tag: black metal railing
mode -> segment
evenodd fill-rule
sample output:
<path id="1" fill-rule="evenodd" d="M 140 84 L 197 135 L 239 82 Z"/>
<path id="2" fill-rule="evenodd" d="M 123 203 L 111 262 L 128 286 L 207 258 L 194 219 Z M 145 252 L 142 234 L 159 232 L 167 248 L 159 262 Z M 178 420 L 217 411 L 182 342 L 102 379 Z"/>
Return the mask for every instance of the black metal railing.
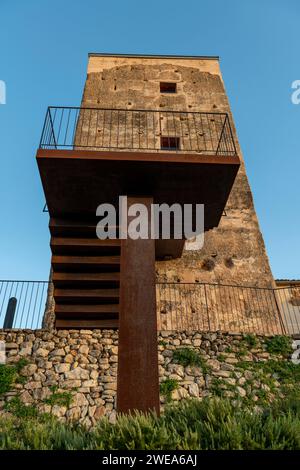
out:
<path id="1" fill-rule="evenodd" d="M 277 289 L 201 283 L 157 283 L 157 300 L 158 330 L 187 330 L 240 332 L 267 335 L 285 334 L 296 335 L 300 334 L 300 286 Z"/>
<path id="2" fill-rule="evenodd" d="M 48 281 L 20 281 L 2 280 L 0 283 L 0 328 L 12 328 L 35 329 L 41 328 L 47 297 Z"/>
<path id="3" fill-rule="evenodd" d="M 188 152 L 210 155 L 223 156 L 236 155 L 236 149 L 228 114 L 224 113 L 191 112 L 177 111 L 138 110 L 118 109 L 59 107 L 49 107 L 46 114 L 44 125 L 40 142 L 40 148 L 71 149 L 111 149 L 124 150 Z"/>
<path id="4" fill-rule="evenodd" d="M 300 285 L 273 289 L 265 288 L 232 285 L 201 283 L 185 283 L 157 282 L 156 287 L 158 330 L 180 331 L 184 330 L 197 331 L 218 331 L 244 333 L 255 333 L 265 335 L 287 334 L 292 335 L 300 335 Z M 46 309 L 47 294 L 49 281 L 0 281 L 0 328 L 11 328 L 38 329 L 42 327 L 44 314 Z"/>

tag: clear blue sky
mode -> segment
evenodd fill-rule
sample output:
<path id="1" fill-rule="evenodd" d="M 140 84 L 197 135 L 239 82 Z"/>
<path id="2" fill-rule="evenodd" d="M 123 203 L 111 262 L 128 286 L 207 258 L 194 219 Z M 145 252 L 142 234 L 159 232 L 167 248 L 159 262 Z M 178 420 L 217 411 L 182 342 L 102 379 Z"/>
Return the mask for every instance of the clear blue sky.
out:
<path id="1" fill-rule="evenodd" d="M 299 45 L 300 2 L 295 0 L 191 0 L 184 2 L 176 0 L 125 0 L 103 1 L 97 0 L 0 0 L 0 80 L 5 80 L 7 87 L 7 105 L 0 105 L 0 209 L 1 219 L 0 242 L 0 279 L 47 279 L 50 261 L 48 215 L 42 213 L 44 198 L 35 160 L 35 154 L 38 144 L 46 107 L 50 105 L 79 105 L 85 78 L 88 52 L 150 53 L 156 54 L 220 55 L 221 66 L 249 176 L 260 223 L 274 275 L 281 278 L 300 278 L 299 219 L 300 197 L 300 106 L 291 104 L 291 82 L 300 78 Z"/>

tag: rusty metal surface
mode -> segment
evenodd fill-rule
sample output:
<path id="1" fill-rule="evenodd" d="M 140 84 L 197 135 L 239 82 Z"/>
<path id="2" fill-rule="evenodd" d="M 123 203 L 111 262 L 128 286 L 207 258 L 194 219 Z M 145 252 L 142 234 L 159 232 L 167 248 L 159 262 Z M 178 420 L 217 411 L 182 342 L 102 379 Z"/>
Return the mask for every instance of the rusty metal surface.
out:
<path id="1" fill-rule="evenodd" d="M 154 240 L 134 240 L 122 240 L 121 249 L 121 268 L 120 299 L 118 369 L 117 398 L 117 412 L 126 412 L 136 409 L 143 411 L 155 410 L 159 413 L 159 391 L 158 368 L 157 335 L 156 301 L 155 292 L 155 245 Z M 142 198 L 136 197 L 127 199 L 129 205 L 140 202 L 149 207 L 153 198 Z"/>
<path id="2" fill-rule="evenodd" d="M 117 152 L 96 152 L 79 151 L 76 156 L 73 151 L 51 150 L 38 151 L 37 159 L 49 212 L 51 218 L 75 218 L 79 219 L 95 216 L 96 209 L 100 203 L 104 201 L 118 206 L 118 199 L 120 195 L 134 194 L 151 194 L 156 204 L 166 203 L 170 205 L 174 203 L 185 204 L 204 204 L 204 211 L 205 231 L 218 226 L 222 214 L 239 166 L 239 161 L 238 157 L 195 156 L 196 160 L 190 160 L 192 156 L 171 154 L 167 155 L 148 155 L 149 160 L 142 160 L 146 155 L 141 153 L 138 160 L 135 153 L 128 154 Z M 167 256 L 174 247 L 167 247 Z"/>

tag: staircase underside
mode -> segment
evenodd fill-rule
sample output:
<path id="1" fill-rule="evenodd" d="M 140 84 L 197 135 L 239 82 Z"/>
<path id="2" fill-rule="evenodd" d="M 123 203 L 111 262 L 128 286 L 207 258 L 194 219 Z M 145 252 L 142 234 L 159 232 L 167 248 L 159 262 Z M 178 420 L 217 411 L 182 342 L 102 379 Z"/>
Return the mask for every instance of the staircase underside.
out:
<path id="1" fill-rule="evenodd" d="M 135 196 L 152 196 L 155 204 L 204 204 L 204 213 L 205 231 L 218 226 L 232 186 L 240 164 L 239 156 L 211 156 L 195 154 L 157 153 L 99 151 L 38 149 L 37 160 L 49 212 L 52 217 L 94 217 L 98 206 L 102 203 L 110 203 L 117 207 L 120 195 Z"/>
<path id="2" fill-rule="evenodd" d="M 50 224 L 52 259 L 52 279 L 54 286 L 56 328 L 118 328 L 119 308 L 120 260 L 120 240 L 99 240 L 96 236 L 95 224 L 84 220 L 74 220 L 50 218 Z"/>

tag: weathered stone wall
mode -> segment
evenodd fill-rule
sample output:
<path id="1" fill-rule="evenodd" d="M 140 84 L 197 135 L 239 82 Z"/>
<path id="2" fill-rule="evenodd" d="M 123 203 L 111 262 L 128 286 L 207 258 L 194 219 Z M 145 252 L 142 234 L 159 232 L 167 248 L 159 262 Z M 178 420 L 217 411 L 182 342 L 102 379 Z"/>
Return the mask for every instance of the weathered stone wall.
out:
<path id="1" fill-rule="evenodd" d="M 111 108 L 217 112 L 225 112 L 229 113 L 236 145 L 241 159 L 242 155 L 217 59 L 136 58 L 91 56 L 89 60 L 88 73 L 81 106 Z M 157 278 L 162 281 L 201 282 L 213 282 L 242 285 L 268 287 L 273 286 L 273 279 L 255 211 L 251 192 L 243 161 L 226 207 L 226 216 L 222 217 L 219 227 L 206 233 L 204 247 L 199 250 L 191 251 L 185 250 L 182 258 L 169 261 L 157 262 Z M 159 81 L 175 81 L 177 85 L 177 94 L 160 94 Z"/>
<path id="2" fill-rule="evenodd" d="M 115 421 L 116 413 L 117 362 L 118 334 L 114 330 L 64 330 L 53 332 L 42 330 L 1 330 L 0 339 L 6 342 L 7 364 L 14 364 L 24 357 L 28 362 L 21 372 L 25 382 L 15 384 L 12 390 L 0 398 L 0 407 L 17 395 L 27 405 L 35 404 L 40 412 L 50 412 L 62 420 L 78 420 L 87 426 L 93 425 L 103 416 L 107 416 L 111 421 Z M 268 360 L 271 356 L 266 350 L 266 338 L 257 336 L 252 347 L 243 335 L 213 333 L 161 332 L 158 336 L 158 350 L 159 372 L 161 382 L 172 379 L 176 382 L 176 387 L 171 394 L 171 399 L 177 401 L 188 397 L 201 398 L 214 395 L 221 390 L 224 396 L 233 397 L 237 396 L 248 397 L 256 401 L 262 392 L 271 399 L 274 394 L 273 387 L 279 387 L 279 383 L 274 379 L 270 388 L 270 379 L 267 384 L 263 376 L 256 377 L 249 369 L 251 364 Z M 175 362 L 173 356 L 175 349 L 191 348 L 201 355 L 201 365 L 185 367 Z M 59 393 L 71 392 L 72 398 L 69 407 L 54 403 L 50 404 L 44 402 L 52 395 L 53 385 Z M 162 406 L 166 401 L 166 396 L 162 393 L 161 398 Z M 240 366 L 241 361 L 250 365 L 245 369 Z M 276 355 L 276 360 L 282 356 Z"/>
<path id="3" fill-rule="evenodd" d="M 112 330 L 80 330 L 54 331 L 50 332 L 45 330 L 5 330 L 0 333 L 0 339 L 6 342 L 7 363 L 14 363 L 23 358 L 27 359 L 29 363 L 21 372 L 27 379 L 24 384 L 15 384 L 15 390 L 7 394 L 6 399 L 18 394 L 23 402 L 27 404 L 37 404 L 40 412 L 51 412 L 60 418 L 79 421 L 88 426 L 104 415 L 113 420 L 115 416 L 115 405 L 117 370 L 118 333 Z M 45 404 L 45 400 L 51 396 L 51 389 L 57 385 L 59 391 L 72 391 L 72 402 L 70 408 L 63 406 Z"/>
<path id="4" fill-rule="evenodd" d="M 266 399 L 273 400 L 276 395 L 276 389 L 280 390 L 280 383 L 269 375 L 264 376 L 259 371 L 257 375 L 252 366 L 260 362 L 265 362 L 271 359 L 276 360 L 286 359 L 279 354 L 270 354 L 267 350 L 267 338 L 263 336 L 250 336 L 230 333 L 226 334 L 218 332 L 214 333 L 196 333 L 192 334 L 185 332 L 175 333 L 161 332 L 159 339 L 159 373 L 161 382 L 172 379 L 177 382 L 177 387 L 171 394 L 171 400 L 178 401 L 189 397 L 201 399 L 205 397 L 218 396 L 236 399 L 240 398 L 247 398 L 257 403 L 263 392 Z M 184 348 L 191 348 L 201 355 L 201 366 L 184 366 L 176 363 L 173 356 L 175 351 Z M 163 395 L 160 402 L 166 403 L 166 399 Z M 251 345 L 251 340 L 254 340 L 255 344 Z"/>

